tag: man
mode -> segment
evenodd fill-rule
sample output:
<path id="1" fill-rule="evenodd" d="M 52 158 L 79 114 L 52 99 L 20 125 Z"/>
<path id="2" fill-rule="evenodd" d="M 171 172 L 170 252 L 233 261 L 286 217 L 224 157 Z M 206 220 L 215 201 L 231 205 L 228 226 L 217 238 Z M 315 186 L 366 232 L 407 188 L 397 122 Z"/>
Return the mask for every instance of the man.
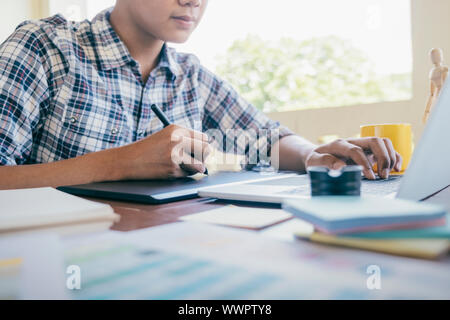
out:
<path id="1" fill-rule="evenodd" d="M 0 189 L 79 184 L 108 180 L 164 178 L 177 177 L 205 170 L 203 156 L 191 158 L 191 154 L 208 153 L 208 136 L 200 132 L 214 129 L 226 134 L 228 129 L 250 130 L 257 132 L 264 130 L 277 130 L 278 138 L 272 141 L 267 140 L 273 165 L 282 169 L 304 172 L 307 166 L 318 165 L 339 168 L 351 162 L 361 165 L 366 178 L 375 179 L 371 164 L 377 161 L 379 177 L 387 178 L 391 170 L 400 170 L 401 158 L 388 139 L 368 138 L 339 140 L 318 147 L 268 118 L 242 99 L 229 85 L 204 68 L 193 55 L 180 54 L 167 47 L 166 42 L 185 42 L 199 23 L 207 5 L 207 0 L 117 0 L 115 7 L 98 14 L 92 22 L 70 23 L 60 16 L 21 24 L 0 48 L 0 165 Z M 164 128 L 149 108 L 156 103 L 174 124 Z M 237 147 L 247 153 L 251 147 L 248 143 Z"/>

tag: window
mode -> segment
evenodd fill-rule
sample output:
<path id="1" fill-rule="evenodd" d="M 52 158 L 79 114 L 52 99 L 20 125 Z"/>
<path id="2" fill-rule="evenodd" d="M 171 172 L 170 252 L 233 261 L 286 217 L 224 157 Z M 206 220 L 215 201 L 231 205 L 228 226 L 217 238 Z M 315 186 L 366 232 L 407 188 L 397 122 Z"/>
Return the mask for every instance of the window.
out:
<path id="1" fill-rule="evenodd" d="M 411 99 L 412 63 L 410 0 L 312 0 L 209 0 L 209 4 L 202 22 L 186 44 L 172 44 L 177 50 L 196 54 L 204 65 L 230 82 L 249 101 L 261 110 L 269 112 L 313 108 L 332 107 Z M 50 0 L 50 9 L 72 15 L 72 19 L 91 18 L 99 11 L 114 4 L 115 0 L 77 1 Z"/>

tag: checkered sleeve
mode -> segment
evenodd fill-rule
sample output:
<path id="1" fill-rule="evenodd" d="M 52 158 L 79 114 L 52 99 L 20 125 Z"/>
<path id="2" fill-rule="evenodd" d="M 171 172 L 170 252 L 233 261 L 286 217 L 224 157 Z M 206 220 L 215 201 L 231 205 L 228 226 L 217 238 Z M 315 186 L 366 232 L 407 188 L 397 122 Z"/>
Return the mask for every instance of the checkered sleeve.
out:
<path id="1" fill-rule="evenodd" d="M 33 133 L 37 128 L 41 114 L 48 99 L 48 90 L 47 77 L 42 63 L 44 50 L 39 28 L 35 25 L 25 23 L 18 27 L 14 33 L 0 46 L 0 165 L 10 165 L 25 164 L 32 150 Z"/>
<path id="2" fill-rule="evenodd" d="M 247 165 L 253 165 L 263 161 L 270 164 L 270 149 L 273 144 L 280 139 L 285 136 L 294 134 L 287 128 L 282 126 L 277 122 L 272 120 L 239 95 L 230 84 L 223 80 L 206 69 L 201 67 L 199 73 L 199 85 L 202 96 L 206 98 L 205 102 L 203 120 L 203 131 L 208 132 L 212 132 L 216 142 L 221 142 L 223 151 L 228 153 L 232 153 L 246 155 Z"/>

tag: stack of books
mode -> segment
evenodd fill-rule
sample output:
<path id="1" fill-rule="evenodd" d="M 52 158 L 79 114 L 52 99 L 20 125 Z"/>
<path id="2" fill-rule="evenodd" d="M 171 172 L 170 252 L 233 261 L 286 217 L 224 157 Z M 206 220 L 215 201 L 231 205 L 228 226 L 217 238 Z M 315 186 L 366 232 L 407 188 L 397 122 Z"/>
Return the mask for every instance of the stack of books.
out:
<path id="1" fill-rule="evenodd" d="M 297 217 L 312 224 L 315 230 L 309 234 L 296 233 L 298 238 L 326 244 L 349 247 L 406 256 L 429 259 L 435 259 L 443 256 L 448 252 L 450 245 L 450 223 L 445 208 L 437 205 L 398 199 L 342 196 L 322 196 L 301 200 L 288 200 L 283 203 L 283 209 L 293 214 Z"/>
<path id="2" fill-rule="evenodd" d="M 56 232 L 61 235 L 67 235 L 92 232 L 109 229 L 113 223 L 119 220 L 119 217 L 109 205 L 86 200 L 57 190 L 52 188 L 35 188 L 31 189 L 11 190 L 0 190 L 0 236 L 15 233 L 25 233 L 41 231 L 51 231 Z"/>

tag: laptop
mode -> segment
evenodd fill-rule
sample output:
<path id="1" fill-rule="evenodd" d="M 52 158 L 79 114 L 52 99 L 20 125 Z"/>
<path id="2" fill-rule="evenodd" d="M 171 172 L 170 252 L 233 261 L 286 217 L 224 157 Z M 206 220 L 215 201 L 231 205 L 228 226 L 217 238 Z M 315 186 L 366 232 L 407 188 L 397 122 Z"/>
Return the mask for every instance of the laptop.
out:
<path id="1" fill-rule="evenodd" d="M 419 143 L 415 149 L 409 166 L 403 176 L 392 175 L 386 180 L 381 179 L 373 180 L 363 179 L 361 189 L 361 196 L 378 196 L 395 197 L 417 201 L 422 200 L 444 189 L 450 185 L 450 130 L 447 123 L 450 119 L 450 81 L 446 81 L 439 97 L 434 107 Z M 256 181 L 238 182 L 220 186 L 201 188 L 198 196 L 230 200 L 276 203 L 281 203 L 286 199 L 305 198 L 310 197 L 310 184 L 308 175 L 290 174 L 280 177 L 275 176 Z"/>

